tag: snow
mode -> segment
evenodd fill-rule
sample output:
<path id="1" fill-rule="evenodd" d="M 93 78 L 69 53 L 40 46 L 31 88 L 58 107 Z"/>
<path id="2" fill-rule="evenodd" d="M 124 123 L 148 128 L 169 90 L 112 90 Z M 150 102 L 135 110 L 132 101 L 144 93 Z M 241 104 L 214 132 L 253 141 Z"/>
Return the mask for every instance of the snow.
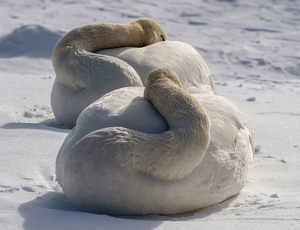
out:
<path id="1" fill-rule="evenodd" d="M 298 229 L 300 225 L 300 105 L 300 38 L 300 1 L 275 1 L 211 0 L 165 1 L 121 0 L 117 1 L 51 0 L 29 1 L 5 0 L 0 2 L 0 12 L 2 16 L 2 22 L 0 30 L 0 133 L 0 229 L 143 229 Z M 218 94 L 226 97 L 235 103 L 245 115 L 254 132 L 255 138 L 256 153 L 249 169 L 247 184 L 240 194 L 220 204 L 189 213 L 172 216 L 155 216 L 133 217 L 99 215 L 77 212 L 69 204 L 55 180 L 55 160 L 57 152 L 70 129 L 57 123 L 50 106 L 50 94 L 55 77 L 50 58 L 57 39 L 71 29 L 86 24 L 100 22 L 127 23 L 141 16 L 152 17 L 165 29 L 169 39 L 185 42 L 196 48 L 205 59 L 216 82 Z"/>

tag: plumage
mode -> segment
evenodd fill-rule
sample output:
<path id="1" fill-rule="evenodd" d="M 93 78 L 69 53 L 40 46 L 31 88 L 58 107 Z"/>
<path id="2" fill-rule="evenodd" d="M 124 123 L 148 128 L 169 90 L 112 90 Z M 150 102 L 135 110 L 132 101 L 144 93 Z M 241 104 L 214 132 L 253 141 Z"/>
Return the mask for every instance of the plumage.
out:
<path id="1" fill-rule="evenodd" d="M 223 97 L 217 96 L 214 81 L 205 62 L 198 52 L 192 46 L 179 42 L 165 41 L 167 37 L 161 27 L 154 20 L 142 18 L 125 25 L 103 23 L 84 26 L 72 30 L 59 41 L 54 51 L 52 60 L 57 77 L 54 84 L 51 96 L 51 102 L 54 114 L 60 122 L 70 126 L 76 125 L 64 141 L 56 158 L 56 177 L 67 198 L 78 210 L 102 214 L 143 215 L 148 214 L 175 214 L 194 210 L 218 203 L 238 193 L 243 187 L 246 180 L 248 165 L 251 160 L 253 151 L 253 139 L 252 132 L 241 113 L 235 105 Z"/>
<path id="2" fill-rule="evenodd" d="M 194 210 L 218 203 L 238 193 L 245 184 L 248 165 L 252 156 L 252 133 L 243 116 L 234 104 L 223 97 L 214 95 L 194 94 L 191 101 L 201 106 L 204 110 L 211 124 L 209 133 L 210 141 L 203 157 L 193 170 L 180 179 L 172 178 L 160 178 L 132 168 L 128 169 L 122 162 L 122 154 L 135 150 L 154 152 L 151 165 L 161 167 L 162 171 L 169 171 L 158 158 L 154 158 L 156 150 L 163 154 L 169 154 L 161 148 L 179 149 L 184 147 L 187 152 L 193 148 L 192 144 L 197 140 L 189 142 L 188 146 L 184 145 L 187 141 L 181 133 L 186 131 L 180 130 L 176 146 L 160 145 L 166 141 L 162 138 L 158 138 L 150 145 L 147 139 L 154 135 L 163 135 L 171 130 L 167 122 L 148 100 L 143 100 L 144 88 L 131 87 L 118 89 L 104 96 L 85 109 L 79 117 L 77 125 L 64 142 L 57 158 L 57 178 L 67 197 L 76 208 L 82 211 L 98 213 L 131 215 L 152 214 L 175 214 Z M 183 161 L 178 158 L 177 162 L 173 162 L 185 170 Z M 142 113 L 138 118 L 139 126 L 135 122 L 137 118 L 129 114 L 137 114 Z M 188 115 L 179 109 L 177 113 L 184 117 Z M 133 152 L 130 159 L 133 163 L 137 158 Z M 145 109 L 151 116 L 142 116 Z M 165 156 L 161 156 L 162 161 L 169 161 Z M 109 127 L 115 124 L 120 127 Z M 160 88 L 160 84 L 152 84 Z M 195 157 L 190 155 L 186 154 L 187 157 Z M 153 130 L 148 130 L 150 125 Z M 202 154 L 200 148 L 198 154 Z M 183 108 L 183 104 L 178 104 Z"/>
<path id="3" fill-rule="evenodd" d="M 76 121 L 82 110 L 105 94 L 115 89 L 132 86 L 144 86 L 147 75 L 151 70 L 161 67 L 166 67 L 174 70 L 180 77 L 183 87 L 189 92 L 195 92 L 216 93 L 214 82 L 206 64 L 201 56 L 194 48 L 187 44 L 179 42 L 167 41 L 159 42 L 163 39 L 159 36 L 162 35 L 166 41 L 167 37 L 163 30 L 154 20 L 146 18 L 140 18 L 126 25 L 104 23 L 96 24 L 91 24 L 72 30 L 59 40 L 54 50 L 52 58 L 54 69 L 56 73 L 56 78 L 51 95 L 51 104 L 54 114 L 58 121 L 71 127 L 76 125 Z"/>

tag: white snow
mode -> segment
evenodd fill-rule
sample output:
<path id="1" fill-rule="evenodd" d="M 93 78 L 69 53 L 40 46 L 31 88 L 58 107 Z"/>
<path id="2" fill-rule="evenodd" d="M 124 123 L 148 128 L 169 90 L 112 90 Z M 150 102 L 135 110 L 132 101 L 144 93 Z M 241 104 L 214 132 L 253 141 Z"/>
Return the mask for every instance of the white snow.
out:
<path id="1" fill-rule="evenodd" d="M 39 0 L 31 1 L 5 0 L 0 2 L 1 23 L 0 32 L 0 198 L 0 229 L 24 229 L 29 230 L 54 229 L 300 229 L 300 223 L 300 56 L 300 2 L 296 0 L 274 1 L 218 0 L 189 0 L 167 1 L 123 0 L 116 1 L 96 0 Z M 57 152 L 70 129 L 57 123 L 50 106 L 50 95 L 55 76 L 50 59 L 53 47 L 61 35 L 76 27 L 95 22 L 127 23 L 141 16 L 152 17 L 165 29 L 169 39 L 185 42 L 195 47 L 205 59 L 216 82 L 218 94 L 226 97 L 235 103 L 245 115 L 254 132 L 256 151 L 248 175 L 248 182 L 240 194 L 218 205 L 205 208 L 195 212 L 171 216 L 156 216 L 130 217 L 99 215 L 78 212 L 72 209 L 55 180 L 55 160 Z"/>

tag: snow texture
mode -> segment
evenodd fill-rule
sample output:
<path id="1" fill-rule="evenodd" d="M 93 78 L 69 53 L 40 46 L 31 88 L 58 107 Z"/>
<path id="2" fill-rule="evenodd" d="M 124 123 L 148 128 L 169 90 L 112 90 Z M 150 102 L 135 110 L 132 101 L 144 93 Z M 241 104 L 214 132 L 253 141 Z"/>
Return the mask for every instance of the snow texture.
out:
<path id="1" fill-rule="evenodd" d="M 0 32 L 0 143 L 0 229 L 24 229 L 28 230 L 53 229 L 224 229 L 300 229 L 300 108 L 299 104 L 300 100 L 300 2 L 296 0 L 279 1 L 275 0 L 258 1 L 232 0 L 207 0 L 167 1 L 123 0 L 116 1 L 96 0 L 41 0 L 29 1 L 5 0 L 0 2 L 0 10 L 2 21 Z M 152 17 L 165 29 L 169 39 L 185 42 L 196 48 L 206 61 L 216 82 L 218 94 L 227 97 L 240 108 L 254 132 L 256 153 L 250 166 L 246 186 L 239 194 L 219 204 L 193 212 L 172 216 L 152 216 L 132 217 L 99 215 L 77 212 L 69 204 L 55 180 L 55 161 L 56 155 L 64 139 L 70 131 L 68 127 L 60 125 L 54 117 L 50 105 L 50 94 L 55 77 L 50 58 L 55 44 L 60 37 L 73 28 L 91 23 L 107 22 L 114 23 L 127 23 L 141 16 Z"/>

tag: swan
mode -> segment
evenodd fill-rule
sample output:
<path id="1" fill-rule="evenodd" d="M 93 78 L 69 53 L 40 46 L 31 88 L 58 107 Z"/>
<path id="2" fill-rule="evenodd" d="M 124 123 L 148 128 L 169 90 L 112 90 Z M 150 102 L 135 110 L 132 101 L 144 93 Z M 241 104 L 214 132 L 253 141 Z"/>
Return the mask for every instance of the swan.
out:
<path id="1" fill-rule="evenodd" d="M 243 187 L 246 180 L 248 165 L 252 158 L 253 152 L 253 139 L 252 132 L 243 115 L 233 103 L 221 96 L 205 94 L 190 94 L 183 89 L 178 77 L 174 71 L 166 68 L 158 68 L 150 72 L 147 78 L 146 87 L 126 87 L 115 90 L 105 95 L 90 105 L 80 114 L 76 125 L 66 138 L 59 151 L 56 161 L 56 177 L 67 198 L 74 207 L 81 211 L 102 214 L 135 215 L 158 214 L 176 214 L 196 210 L 200 208 L 215 204 L 237 194 Z"/>
<path id="2" fill-rule="evenodd" d="M 60 39 L 56 45 L 52 57 L 52 61 L 56 76 L 51 95 L 51 104 L 53 112 L 59 122 L 72 127 L 76 125 L 76 121 L 80 113 L 89 105 L 105 94 L 118 88 L 132 86 L 140 87 L 145 85 L 147 75 L 150 71 L 159 67 L 166 67 L 172 69 L 177 73 L 184 88 L 191 93 L 196 91 L 206 93 L 215 94 L 216 91 L 213 79 L 204 60 L 198 52 L 191 46 L 182 42 L 166 41 L 167 37 L 161 26 L 152 19 L 146 18 L 140 18 L 126 25 L 105 23 L 86 25 L 72 30 Z"/>

